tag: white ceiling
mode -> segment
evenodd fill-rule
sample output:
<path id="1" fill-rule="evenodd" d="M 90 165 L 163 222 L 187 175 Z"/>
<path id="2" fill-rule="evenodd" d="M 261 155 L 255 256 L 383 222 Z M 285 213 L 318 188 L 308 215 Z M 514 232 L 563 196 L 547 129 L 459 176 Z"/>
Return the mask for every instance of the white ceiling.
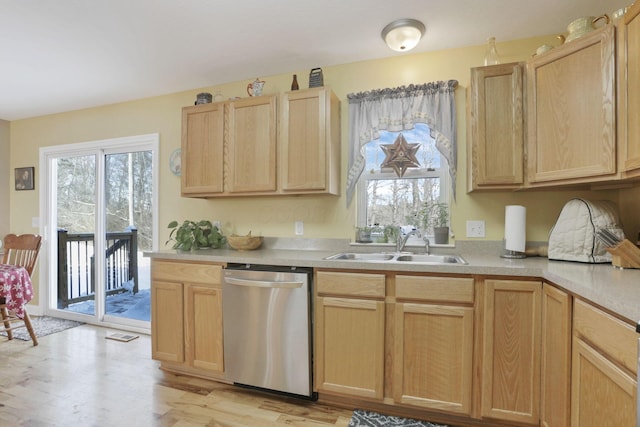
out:
<path id="1" fill-rule="evenodd" d="M 568 23 L 580 16 L 597 16 L 629 5 L 630 0 L 470 0 L 262 0 L 0 0 L 0 119 L 13 120 L 172 93 L 263 76 L 403 54 L 387 49 L 380 36 L 383 26 L 398 18 L 414 18 L 426 23 L 426 35 L 413 53 L 484 44 L 489 35 L 503 41 L 565 32 Z"/>

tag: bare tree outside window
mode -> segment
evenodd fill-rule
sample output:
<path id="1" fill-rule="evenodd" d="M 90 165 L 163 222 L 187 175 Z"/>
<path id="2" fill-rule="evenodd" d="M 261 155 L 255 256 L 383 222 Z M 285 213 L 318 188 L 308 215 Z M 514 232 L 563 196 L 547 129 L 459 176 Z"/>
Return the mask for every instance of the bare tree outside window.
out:
<path id="1" fill-rule="evenodd" d="M 107 159 L 105 183 L 106 196 L 106 231 L 124 231 L 130 226 L 135 226 L 138 231 L 138 247 L 142 250 L 152 250 L 152 191 L 151 187 L 152 155 L 150 151 L 137 152 L 109 155 Z M 73 233 L 93 232 L 95 225 L 95 198 L 96 168 L 94 156 L 63 157 L 57 161 L 58 183 L 58 227 Z"/>

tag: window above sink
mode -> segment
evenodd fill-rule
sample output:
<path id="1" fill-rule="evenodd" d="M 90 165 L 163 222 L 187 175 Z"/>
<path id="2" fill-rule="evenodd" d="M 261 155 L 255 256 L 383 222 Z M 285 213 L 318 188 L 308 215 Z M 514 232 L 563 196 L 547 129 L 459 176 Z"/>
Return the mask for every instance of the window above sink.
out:
<path id="1" fill-rule="evenodd" d="M 417 123 L 413 129 L 398 132 L 380 131 L 380 138 L 370 142 L 364 146 L 366 163 L 358 184 L 357 193 L 358 214 L 357 223 L 358 227 L 371 226 L 400 225 L 404 234 L 414 228 L 420 228 L 419 214 L 425 202 L 448 204 L 448 163 L 435 146 L 435 141 L 431 136 L 429 126 Z M 398 177 L 391 168 L 380 168 L 386 156 L 380 145 L 391 144 L 401 134 L 409 143 L 421 145 L 416 155 L 422 167 L 407 169 L 403 177 Z M 408 243 L 410 246 L 423 245 L 422 239 L 411 237 Z M 432 240 L 433 230 L 420 230 L 425 234 Z"/>

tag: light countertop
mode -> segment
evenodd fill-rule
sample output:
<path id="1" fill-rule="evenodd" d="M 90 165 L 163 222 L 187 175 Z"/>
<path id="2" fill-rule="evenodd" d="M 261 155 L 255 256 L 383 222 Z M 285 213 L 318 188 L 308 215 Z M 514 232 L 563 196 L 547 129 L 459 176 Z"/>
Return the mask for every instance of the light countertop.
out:
<path id="1" fill-rule="evenodd" d="M 617 269 L 608 264 L 589 264 L 550 260 L 538 257 L 522 259 L 504 259 L 499 256 L 501 252 L 494 243 L 467 244 L 458 241 L 457 248 L 432 248 L 431 253 L 439 254 L 454 253 L 461 255 L 469 264 L 463 265 L 455 264 L 429 265 L 413 263 L 330 260 L 323 259 L 338 252 L 394 251 L 392 247 L 358 246 L 350 245 L 345 241 L 334 240 L 329 243 L 306 239 L 287 239 L 286 244 L 282 239 L 265 240 L 264 248 L 253 251 L 237 251 L 229 249 L 209 249 L 190 252 L 180 252 L 169 250 L 146 252 L 145 256 L 157 259 L 269 265 L 362 270 L 480 275 L 488 276 L 539 277 L 552 283 L 574 295 L 581 297 L 614 313 L 634 324 L 640 320 L 640 269 Z M 419 253 L 421 248 L 406 248 Z"/>

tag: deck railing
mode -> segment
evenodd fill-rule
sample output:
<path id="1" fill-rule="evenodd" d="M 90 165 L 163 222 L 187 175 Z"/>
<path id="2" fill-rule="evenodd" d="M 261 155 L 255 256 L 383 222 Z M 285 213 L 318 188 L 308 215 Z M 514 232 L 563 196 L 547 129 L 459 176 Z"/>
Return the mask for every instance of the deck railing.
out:
<path id="1" fill-rule="evenodd" d="M 69 304 L 94 299 L 95 295 L 95 260 L 94 245 L 95 241 L 93 233 L 69 233 L 63 229 L 58 229 L 58 296 L 57 305 L 59 309 L 67 308 Z M 107 295 L 130 291 L 134 294 L 138 292 L 137 239 L 137 231 L 134 227 L 122 232 L 111 232 L 106 234 L 105 273 L 105 291 Z"/>

